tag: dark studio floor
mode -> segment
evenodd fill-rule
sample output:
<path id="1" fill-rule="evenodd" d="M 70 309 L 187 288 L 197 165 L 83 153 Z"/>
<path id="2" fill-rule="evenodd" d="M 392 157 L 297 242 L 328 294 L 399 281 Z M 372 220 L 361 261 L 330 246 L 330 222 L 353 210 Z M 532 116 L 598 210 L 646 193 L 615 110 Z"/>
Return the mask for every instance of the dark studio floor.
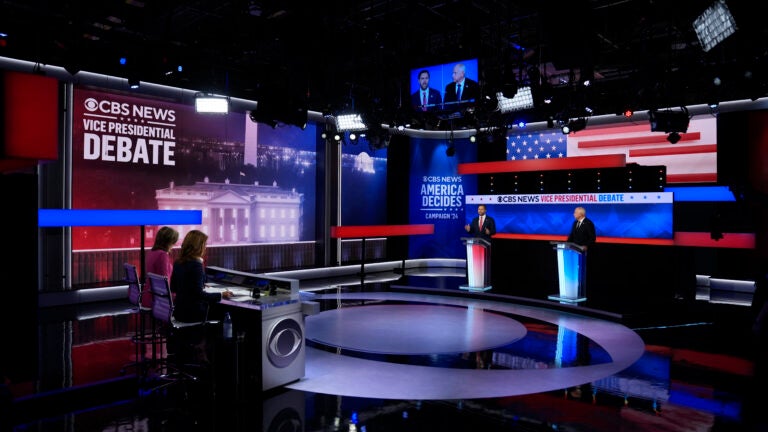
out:
<path id="1" fill-rule="evenodd" d="M 768 430 L 760 402 L 767 382 L 752 328 L 753 308 L 691 301 L 658 305 L 654 313 L 635 314 L 631 322 L 594 316 L 579 316 L 559 307 L 545 308 L 538 304 L 523 305 L 500 296 L 469 296 L 443 284 L 441 290 L 405 289 L 402 282 L 302 293 L 320 303 L 322 313 L 306 317 L 307 347 L 306 378 L 266 393 L 240 385 L 235 393 L 232 377 L 215 364 L 210 378 L 187 384 L 176 383 L 156 392 L 143 391 L 159 381 L 138 378 L 133 368 L 121 369 L 134 359 L 134 318 L 125 302 L 81 305 L 70 310 L 40 311 L 37 378 L 8 382 L 13 402 L 1 415 L 4 430 L 24 431 L 336 431 L 498 430 L 517 431 L 739 431 Z M 431 327 L 451 330 L 445 338 Z M 413 323 L 430 331 L 420 334 Z M 343 322 L 344 332 L 334 331 Z M 399 317 L 391 326 L 386 320 Z M 365 332 L 378 334 L 366 339 Z"/>

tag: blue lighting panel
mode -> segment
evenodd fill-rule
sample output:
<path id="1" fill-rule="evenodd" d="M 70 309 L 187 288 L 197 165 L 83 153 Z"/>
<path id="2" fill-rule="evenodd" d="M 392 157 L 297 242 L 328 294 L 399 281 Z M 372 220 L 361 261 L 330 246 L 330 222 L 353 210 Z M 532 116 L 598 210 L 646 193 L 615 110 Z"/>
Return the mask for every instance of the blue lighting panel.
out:
<path id="1" fill-rule="evenodd" d="M 202 210 L 102 210 L 80 209 L 38 209 L 38 227 L 106 226 L 130 226 L 153 225 L 202 225 Z"/>
<path id="2" fill-rule="evenodd" d="M 674 202 L 734 202 L 735 198 L 733 194 L 727 186 L 689 186 L 687 187 L 665 187 L 665 192 L 672 192 Z"/>

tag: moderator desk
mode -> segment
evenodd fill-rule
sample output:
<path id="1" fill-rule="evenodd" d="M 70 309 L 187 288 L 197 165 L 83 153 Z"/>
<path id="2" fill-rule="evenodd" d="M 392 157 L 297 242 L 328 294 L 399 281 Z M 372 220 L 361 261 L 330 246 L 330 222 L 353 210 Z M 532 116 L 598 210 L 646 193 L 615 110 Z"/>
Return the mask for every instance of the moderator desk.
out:
<path id="1" fill-rule="evenodd" d="M 266 391 L 300 379 L 305 374 L 305 353 L 304 322 L 298 292 L 298 281 L 294 280 L 242 272 L 210 266 L 206 269 L 208 275 L 207 292 L 218 292 L 228 289 L 236 295 L 230 299 L 223 299 L 213 306 L 216 317 L 229 311 L 233 322 L 233 340 L 220 339 L 217 348 L 217 364 L 221 369 L 219 373 L 231 376 L 233 389 L 237 394 L 248 389 Z"/>

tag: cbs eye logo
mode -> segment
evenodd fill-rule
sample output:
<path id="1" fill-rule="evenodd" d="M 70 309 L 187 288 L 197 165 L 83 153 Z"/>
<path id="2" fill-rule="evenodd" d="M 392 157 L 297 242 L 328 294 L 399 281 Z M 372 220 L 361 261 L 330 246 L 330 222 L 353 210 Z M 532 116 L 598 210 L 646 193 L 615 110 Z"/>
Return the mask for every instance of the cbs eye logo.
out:
<path id="1" fill-rule="evenodd" d="M 497 199 L 497 200 L 499 203 L 503 202 L 503 198 L 502 196 L 498 196 Z"/>
<path id="2" fill-rule="evenodd" d="M 93 98 L 89 98 L 84 101 L 84 105 L 85 109 L 92 112 L 97 110 L 98 108 L 98 101 Z"/>

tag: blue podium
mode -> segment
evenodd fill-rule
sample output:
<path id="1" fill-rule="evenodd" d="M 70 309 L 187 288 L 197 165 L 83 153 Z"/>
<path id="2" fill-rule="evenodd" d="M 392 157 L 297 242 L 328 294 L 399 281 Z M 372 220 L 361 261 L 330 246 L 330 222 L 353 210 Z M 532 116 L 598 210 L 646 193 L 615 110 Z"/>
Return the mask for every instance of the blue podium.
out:
<path id="1" fill-rule="evenodd" d="M 581 246 L 574 243 L 566 242 L 551 242 L 556 252 L 558 267 L 559 293 L 555 295 L 548 296 L 548 299 L 561 302 L 572 303 L 582 302 L 586 300 L 586 249 Z"/>
<path id="2" fill-rule="evenodd" d="M 490 253 L 490 242 L 482 238 L 476 237 L 467 237 L 461 239 L 466 246 L 467 256 L 467 274 L 468 284 L 458 287 L 463 290 L 474 291 L 487 291 L 491 289 L 490 266 L 491 262 Z"/>

